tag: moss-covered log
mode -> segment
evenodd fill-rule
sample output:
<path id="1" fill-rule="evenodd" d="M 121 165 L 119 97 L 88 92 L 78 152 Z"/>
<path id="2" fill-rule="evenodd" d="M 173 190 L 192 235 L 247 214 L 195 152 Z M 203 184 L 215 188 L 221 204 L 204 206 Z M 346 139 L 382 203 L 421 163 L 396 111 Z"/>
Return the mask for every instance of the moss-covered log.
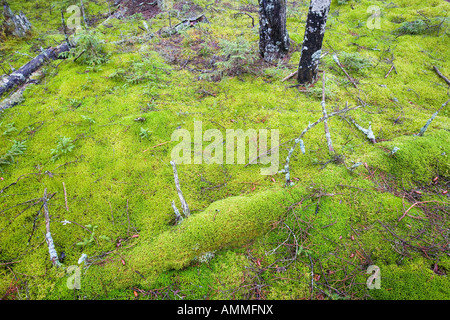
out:
<path id="1" fill-rule="evenodd" d="M 197 257 L 208 252 L 212 252 L 227 247 L 234 247 L 243 245 L 260 235 L 270 230 L 271 226 L 281 218 L 289 206 L 300 198 L 303 189 L 287 189 L 277 188 L 250 196 L 240 196 L 230 197 L 213 203 L 202 212 L 194 215 L 172 229 L 161 234 L 147 243 L 143 243 L 130 253 L 131 264 L 133 269 L 143 273 L 149 270 L 156 272 L 172 269 L 180 269 L 187 266 Z"/>

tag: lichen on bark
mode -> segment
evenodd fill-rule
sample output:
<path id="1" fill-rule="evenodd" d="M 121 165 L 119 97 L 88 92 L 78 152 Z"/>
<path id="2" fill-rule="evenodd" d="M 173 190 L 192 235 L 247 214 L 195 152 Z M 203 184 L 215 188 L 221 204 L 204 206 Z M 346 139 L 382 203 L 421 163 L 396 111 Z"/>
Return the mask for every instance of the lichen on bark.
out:
<path id="1" fill-rule="evenodd" d="M 288 52 L 290 43 L 286 25 L 286 0 L 259 0 L 260 26 L 260 37 L 259 48 L 260 54 L 266 62 L 275 61 L 284 57 Z"/>

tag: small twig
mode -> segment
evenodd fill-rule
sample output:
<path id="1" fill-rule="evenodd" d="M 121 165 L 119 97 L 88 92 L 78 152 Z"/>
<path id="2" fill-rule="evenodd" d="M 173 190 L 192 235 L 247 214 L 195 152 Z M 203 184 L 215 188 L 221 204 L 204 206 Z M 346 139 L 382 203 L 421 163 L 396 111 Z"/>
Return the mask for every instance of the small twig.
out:
<path id="1" fill-rule="evenodd" d="M 416 202 L 411 206 L 410 206 L 398 220 L 399 221 L 401 221 L 413 207 L 419 204 L 427 203 L 432 202 L 438 202 L 438 203 L 440 202 L 435 200 L 431 200 L 429 201 Z"/>
<path id="2" fill-rule="evenodd" d="M 166 141 L 168 142 L 164 142 L 157 145 L 151 147 L 143 151 L 142 152 L 144 153 L 150 149 L 152 149 L 166 144 L 172 142 L 170 141 Z"/>
<path id="3" fill-rule="evenodd" d="M 325 134 L 327 142 L 328 147 L 330 152 L 335 152 L 334 148 L 333 147 L 331 137 L 328 126 L 327 120 L 324 120 L 324 126 Z M 323 116 L 325 117 L 328 115 L 327 114 L 325 106 L 325 72 L 323 72 L 322 95 L 322 103 L 321 101 Z"/>
<path id="4" fill-rule="evenodd" d="M 83 19 L 86 29 L 88 29 L 88 26 L 87 21 L 85 15 L 85 10 L 83 2 L 83 0 L 80 0 L 81 8 L 82 15 Z"/>
<path id="5" fill-rule="evenodd" d="M 443 75 L 436 66 L 433 66 L 433 67 L 435 71 L 441 78 L 445 80 L 448 85 L 450 86 L 450 80 Z"/>
<path id="6" fill-rule="evenodd" d="M 344 73 L 356 89 L 357 88 L 358 88 L 355 82 L 355 79 L 352 78 L 343 67 L 339 61 L 339 60 L 336 54 L 335 55 L 334 53 L 333 58 L 336 63 Z"/>
<path id="7" fill-rule="evenodd" d="M 65 22 L 64 13 L 62 9 L 61 10 L 61 17 L 63 29 L 64 34 L 66 42 L 70 48 L 71 45 L 68 38 L 67 34 L 67 30 Z"/>
<path id="8" fill-rule="evenodd" d="M 392 71 L 393 69 L 394 71 L 395 67 L 393 63 L 392 63 L 391 67 L 386 75 L 385 76 L 385 80 L 387 78 Z"/>
<path id="9" fill-rule="evenodd" d="M 129 234 L 130 223 L 129 216 L 129 210 L 128 212 L 129 202 L 127 198 L 126 212 L 127 216 L 127 224 L 128 222 L 127 230 L 127 234 Z"/>
<path id="10" fill-rule="evenodd" d="M 82 50 L 82 51 L 78 56 L 73 59 L 73 62 L 76 62 L 78 58 L 80 58 L 86 51 L 86 49 Z M 76 107 L 74 108 L 78 108 L 81 103 Z"/>
<path id="11" fill-rule="evenodd" d="M 65 202 L 66 210 L 69 211 L 67 198 L 67 194 L 65 184 L 63 181 L 62 183 L 64 191 Z"/>
<path id="12" fill-rule="evenodd" d="M 298 74 L 298 70 L 295 71 L 287 76 L 283 79 L 280 81 L 282 82 L 286 81 L 290 79 Z"/>

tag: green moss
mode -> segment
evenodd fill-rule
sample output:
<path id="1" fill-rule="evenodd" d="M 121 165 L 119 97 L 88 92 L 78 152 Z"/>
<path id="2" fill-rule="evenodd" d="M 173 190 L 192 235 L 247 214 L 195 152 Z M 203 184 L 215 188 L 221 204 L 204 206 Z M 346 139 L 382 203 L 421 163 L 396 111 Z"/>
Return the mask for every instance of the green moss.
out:
<path id="1" fill-rule="evenodd" d="M 171 134 L 179 127 L 193 131 L 193 121 L 202 121 L 204 131 L 208 129 L 274 129 L 280 130 L 280 170 L 295 139 L 304 128 L 321 117 L 321 79 L 305 93 L 289 87 L 296 79 L 280 82 L 298 66 L 301 46 L 292 46 L 289 57 L 275 66 L 261 65 L 256 57 L 239 75 L 225 73 L 218 82 L 206 81 L 204 75 L 236 60 L 239 54 L 251 55 L 258 50 L 258 20 L 251 29 L 249 17 L 232 17 L 242 9 L 236 4 L 217 3 L 204 12 L 210 24 L 200 24 L 168 39 L 157 37 L 157 31 L 170 25 L 166 12 L 146 21 L 155 36 L 143 38 L 142 17 L 108 20 L 107 25 L 99 26 L 97 35 L 110 59 L 94 69 L 69 59 L 54 61 L 44 67 L 40 84 L 26 88 L 21 104 L 0 113 L 1 130 L 0 155 L 6 154 L 16 140 L 26 142 L 27 150 L 1 169 L 0 190 L 12 184 L 0 194 L 0 293 L 15 290 L 14 298 L 50 299 L 256 299 L 256 282 L 262 289 L 257 296 L 269 299 L 339 298 L 378 299 L 443 298 L 449 281 L 432 271 L 431 265 L 438 263 L 441 270 L 448 270 L 449 258 L 439 253 L 426 255 L 412 247 L 398 247 L 397 240 L 383 225 L 415 246 L 427 247 L 443 240 L 438 228 L 448 228 L 448 222 L 439 214 L 449 174 L 448 147 L 448 107 L 441 110 L 423 137 L 414 136 L 447 98 L 447 86 L 429 65 L 436 65 L 444 75 L 450 74 L 447 25 L 443 23 L 440 33 L 394 35 L 402 22 L 419 20 L 418 9 L 435 24 L 450 5 L 444 1 L 423 2 L 398 0 L 393 4 L 362 0 L 339 5 L 334 0 L 326 31 L 321 66 L 326 75 L 326 104 L 328 113 L 364 102 L 368 105 L 347 114 L 365 128 L 370 122 L 378 143 L 374 145 L 344 117 L 329 118 L 328 124 L 337 156 L 329 153 L 321 123 L 304 135 L 305 155 L 296 150 L 289 161 L 293 187 L 284 189 L 284 173 L 267 176 L 260 175 L 261 164 L 178 165 L 181 188 L 193 215 L 176 226 L 171 200 L 178 202 L 170 161 L 172 148 Z M 43 1 L 15 1 L 12 10 L 23 9 L 34 26 L 34 35 L 27 40 L 6 39 L 1 48 L 4 59 L 17 69 L 43 48 L 64 41 L 58 12 Z M 52 267 L 44 240 L 45 225 L 39 201 L 45 189 L 54 196 L 49 202 L 51 231 L 58 253 L 65 252 L 64 266 L 77 265 L 82 252 L 88 255 L 90 265 L 82 267 L 81 290 L 68 290 L 66 270 Z M 289 1 L 288 31 L 301 43 L 308 4 Z M 382 290 L 373 291 L 366 288 L 366 269 L 371 263 L 381 267 Z M 358 81 L 356 90 L 330 56 L 332 52 L 345 53 L 354 58 L 344 67 Z M 84 1 L 90 18 L 106 16 L 109 8 L 107 1 Z M 51 161 L 59 136 L 72 138 L 74 149 Z M 369 5 L 381 6 L 380 30 L 366 27 Z M 418 199 L 440 201 L 412 208 L 402 221 L 397 220 Z M 233 54 L 237 38 L 245 44 L 230 61 L 219 48 Z M 442 218 L 442 224 L 431 229 L 430 213 Z M 422 198 L 410 196 L 415 189 L 423 190 Z M 246 1 L 247 8 L 257 8 L 257 1 Z M 214 253 L 213 259 L 197 259 L 207 253 Z M 93 238 L 86 225 L 97 226 Z M 359 73 L 368 60 L 373 65 Z M 147 129 L 145 139 L 139 136 L 142 128 Z M 393 61 L 396 68 L 387 77 Z M 181 20 L 173 16 L 172 25 Z M 7 129 L 12 122 L 17 130 Z M 208 2 L 194 1 L 204 7 Z M 312 267 L 317 278 L 311 278 Z"/>
<path id="2" fill-rule="evenodd" d="M 436 176 L 448 177 L 450 173 L 448 155 L 450 151 L 447 143 L 450 137 L 448 131 L 444 130 L 440 130 L 431 132 L 423 137 L 415 136 L 408 136 L 400 137 L 388 142 L 384 142 L 380 143 L 381 148 L 366 157 L 368 164 L 375 166 L 399 178 L 411 181 L 429 182 Z M 390 154 L 395 147 L 400 149 L 392 155 Z"/>
<path id="3" fill-rule="evenodd" d="M 129 255 L 133 261 L 133 267 L 143 272 L 147 270 L 153 272 L 171 269 L 180 269 L 187 266 L 195 258 L 205 253 L 228 247 L 242 246 L 263 233 L 268 231 L 272 223 L 276 222 L 285 211 L 288 203 L 286 191 L 273 191 L 260 192 L 250 197 L 241 196 L 237 197 L 230 197 L 215 202 L 201 213 L 184 220 L 182 224 L 157 236 L 154 240 L 150 240 L 148 244 L 143 244 Z"/>

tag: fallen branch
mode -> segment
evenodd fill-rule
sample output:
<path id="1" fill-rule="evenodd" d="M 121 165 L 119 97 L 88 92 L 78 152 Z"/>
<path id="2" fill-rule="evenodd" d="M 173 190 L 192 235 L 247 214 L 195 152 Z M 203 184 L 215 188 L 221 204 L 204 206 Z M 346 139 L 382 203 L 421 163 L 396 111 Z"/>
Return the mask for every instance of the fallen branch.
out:
<path id="1" fill-rule="evenodd" d="M 391 67 L 385 76 L 385 80 L 387 78 L 392 71 L 392 70 L 396 70 L 394 63 L 392 63 Z"/>
<path id="2" fill-rule="evenodd" d="M 67 198 L 67 194 L 65 184 L 63 181 L 62 183 L 64 191 L 65 205 L 67 211 L 69 211 Z"/>
<path id="3" fill-rule="evenodd" d="M 43 203 L 44 215 L 45 219 L 46 231 L 46 240 L 48 245 L 50 257 L 50 259 L 54 265 L 58 266 L 57 267 L 61 266 L 60 262 L 59 261 L 57 253 L 55 249 L 53 240 L 51 235 L 50 228 L 50 221 L 48 208 L 47 201 L 48 201 L 47 196 L 47 189 L 44 190 L 44 195 L 42 199 Z"/>
<path id="4" fill-rule="evenodd" d="M 31 74 L 39 69 L 47 61 L 55 60 L 59 58 L 60 53 L 65 52 L 70 50 L 70 46 L 65 42 L 57 47 L 51 47 L 42 51 L 42 53 L 37 56 L 30 61 L 19 69 L 15 71 L 1 81 L 0 88 L 0 96 L 17 86 L 25 83 Z"/>
<path id="5" fill-rule="evenodd" d="M 237 18 L 238 15 L 246 15 L 252 19 L 252 29 L 255 25 L 255 22 L 254 17 L 249 14 L 250 13 L 244 12 L 239 12 L 237 13 L 236 13 L 232 16 L 235 18 Z"/>
<path id="6" fill-rule="evenodd" d="M 337 115 L 340 114 L 350 111 L 355 110 L 362 107 L 363 106 L 357 106 L 353 108 L 346 108 L 339 111 L 334 112 L 320 118 L 315 122 L 314 123 L 310 123 L 295 140 L 295 142 L 293 146 L 290 150 L 288 155 L 284 169 L 286 174 L 286 185 L 289 186 L 291 185 L 289 169 L 289 165 L 290 157 L 292 154 L 296 146 L 299 144 L 302 152 L 304 155 L 305 151 L 305 147 L 302 139 L 305 134 L 313 127 L 327 119 Z"/>
<path id="7" fill-rule="evenodd" d="M 286 81 L 290 79 L 298 74 L 298 70 L 295 71 L 287 76 L 283 79 L 280 81 L 282 82 Z"/>
<path id="8" fill-rule="evenodd" d="M 450 102 L 450 99 L 446 101 L 432 116 L 426 123 L 424 126 L 417 135 L 419 136 L 423 136 L 426 131 L 428 127 L 437 115 L 441 110 L 443 108 Z"/>
<path id="9" fill-rule="evenodd" d="M 369 121 L 369 125 L 368 129 L 366 129 L 362 127 L 355 121 L 350 117 L 349 116 L 350 121 L 362 132 L 364 133 L 371 142 L 375 144 L 376 142 L 376 140 L 373 132 L 371 127 L 371 123 Z"/>
<path id="10" fill-rule="evenodd" d="M 162 29 L 159 31 L 162 37 L 169 37 L 177 33 L 183 29 L 191 27 L 201 22 L 208 23 L 208 21 L 205 15 L 202 15 L 198 17 L 193 19 L 188 19 L 184 20 L 168 30 L 162 30 Z"/>
<path id="11" fill-rule="evenodd" d="M 347 72 L 341 64 L 336 54 L 334 54 L 333 57 L 333 59 L 340 68 L 344 73 L 355 88 L 358 88 L 355 82 L 355 78 L 354 80 Z"/>
<path id="12" fill-rule="evenodd" d="M 448 85 L 450 86 L 450 80 L 443 75 L 436 66 L 433 66 L 433 67 L 435 71 L 441 78 L 445 80 Z"/>
<path id="13" fill-rule="evenodd" d="M 325 134 L 327 142 L 328 147 L 330 152 L 334 152 L 335 151 L 332 145 L 331 135 L 330 134 L 328 126 L 327 120 L 324 120 L 324 126 Z M 322 103 L 321 101 L 323 116 L 325 117 L 328 115 L 327 114 L 325 106 L 325 72 L 323 72 L 322 94 Z"/>
<path id="14" fill-rule="evenodd" d="M 190 215 L 190 211 L 187 203 L 185 200 L 180 187 L 177 171 L 175 162 L 174 161 L 170 161 L 171 164 L 173 168 L 173 171 L 175 184 L 177 191 L 181 203 L 183 214 L 186 216 L 184 217 L 189 217 Z"/>

